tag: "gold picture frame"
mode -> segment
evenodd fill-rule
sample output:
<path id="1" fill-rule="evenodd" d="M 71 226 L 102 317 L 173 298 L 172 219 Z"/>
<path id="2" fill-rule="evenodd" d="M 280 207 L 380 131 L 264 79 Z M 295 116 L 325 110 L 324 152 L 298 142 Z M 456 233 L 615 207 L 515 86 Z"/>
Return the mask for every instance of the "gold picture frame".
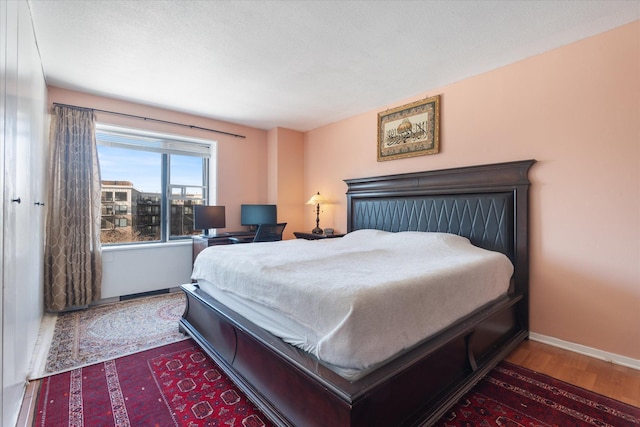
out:
<path id="1" fill-rule="evenodd" d="M 440 95 L 431 97 L 382 112 L 378 114 L 378 142 L 377 157 L 378 161 L 383 161 L 439 153 Z"/>

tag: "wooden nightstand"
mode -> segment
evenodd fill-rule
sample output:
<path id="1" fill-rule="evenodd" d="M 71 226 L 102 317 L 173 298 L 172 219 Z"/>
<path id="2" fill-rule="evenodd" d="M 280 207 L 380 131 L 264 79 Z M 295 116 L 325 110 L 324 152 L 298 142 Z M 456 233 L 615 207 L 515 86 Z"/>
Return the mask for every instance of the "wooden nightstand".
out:
<path id="1" fill-rule="evenodd" d="M 294 236 L 299 239 L 313 240 L 317 240 L 329 238 L 337 238 L 342 237 L 345 235 L 344 233 L 340 234 L 324 235 L 326 234 L 316 234 L 305 232 L 294 232 Z"/>

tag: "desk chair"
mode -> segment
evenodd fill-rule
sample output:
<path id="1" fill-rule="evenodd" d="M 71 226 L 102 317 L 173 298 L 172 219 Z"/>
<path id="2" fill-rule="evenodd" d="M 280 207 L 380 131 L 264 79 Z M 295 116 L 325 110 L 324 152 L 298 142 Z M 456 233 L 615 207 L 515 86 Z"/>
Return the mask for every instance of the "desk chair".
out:
<path id="1" fill-rule="evenodd" d="M 278 241 L 282 240 L 282 236 L 284 228 L 286 227 L 287 223 L 280 223 L 276 224 L 260 224 L 257 229 L 255 236 L 253 238 L 231 237 L 230 236 L 229 240 L 234 243 L 244 243 L 263 242 Z"/>

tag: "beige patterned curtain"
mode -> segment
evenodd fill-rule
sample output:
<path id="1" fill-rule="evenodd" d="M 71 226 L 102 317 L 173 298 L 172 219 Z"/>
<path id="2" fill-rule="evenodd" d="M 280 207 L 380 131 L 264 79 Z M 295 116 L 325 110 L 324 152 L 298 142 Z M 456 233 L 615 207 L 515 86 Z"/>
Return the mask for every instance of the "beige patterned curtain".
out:
<path id="1" fill-rule="evenodd" d="M 100 236 L 101 206 L 101 185 L 95 134 L 95 116 L 92 110 L 57 105 L 54 108 L 50 133 L 50 149 L 49 182 L 45 253 L 45 310 L 50 311 L 62 311 L 86 306 L 100 298 L 102 271 Z"/>

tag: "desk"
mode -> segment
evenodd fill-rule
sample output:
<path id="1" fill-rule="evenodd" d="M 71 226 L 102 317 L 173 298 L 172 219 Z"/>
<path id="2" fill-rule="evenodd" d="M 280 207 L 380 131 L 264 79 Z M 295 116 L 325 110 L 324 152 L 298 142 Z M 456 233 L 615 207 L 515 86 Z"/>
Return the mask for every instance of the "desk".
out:
<path id="1" fill-rule="evenodd" d="M 192 264 L 200 252 L 210 246 L 221 245 L 227 245 L 233 243 L 228 239 L 231 237 L 253 237 L 256 233 L 245 231 L 234 231 L 230 232 L 211 234 L 207 236 L 200 235 L 196 236 L 192 236 Z"/>
<path id="2" fill-rule="evenodd" d="M 314 240 L 324 239 L 329 238 L 337 238 L 342 237 L 346 234 L 338 234 L 338 233 L 330 235 L 320 234 L 316 234 L 305 232 L 294 232 L 295 237 L 299 239 Z"/>

